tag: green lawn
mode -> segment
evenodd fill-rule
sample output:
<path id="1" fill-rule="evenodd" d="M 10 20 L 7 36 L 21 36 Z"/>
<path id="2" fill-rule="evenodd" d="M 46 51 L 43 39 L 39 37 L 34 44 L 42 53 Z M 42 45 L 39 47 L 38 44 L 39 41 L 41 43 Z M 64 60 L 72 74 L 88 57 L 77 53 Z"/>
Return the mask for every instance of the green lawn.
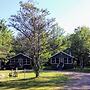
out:
<path id="1" fill-rule="evenodd" d="M 59 73 L 61 72 L 58 72 L 54 71 L 56 72 L 52 71 L 42 72 L 41 71 L 40 76 L 39 78 L 35 78 L 35 74 L 33 72 L 29 72 L 24 74 L 25 73 L 20 73 L 19 72 L 18 77 L 15 77 L 11 78 L 13 77 L 8 77 L 8 73 L 11 71 L 0 71 L 0 74 L 3 74 L 4 76 L 4 78 L 0 79 L 0 90 L 52 90 L 59 89 L 63 89 L 63 87 L 65 84 L 69 79 L 68 77 L 63 74 Z M 24 77 L 25 75 L 25 79 Z"/>

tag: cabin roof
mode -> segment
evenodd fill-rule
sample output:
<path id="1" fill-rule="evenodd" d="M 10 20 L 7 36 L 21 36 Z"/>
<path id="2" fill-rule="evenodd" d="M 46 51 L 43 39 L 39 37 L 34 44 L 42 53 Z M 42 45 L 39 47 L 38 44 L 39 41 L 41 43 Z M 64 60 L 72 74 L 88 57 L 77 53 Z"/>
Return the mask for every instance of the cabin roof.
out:
<path id="1" fill-rule="evenodd" d="M 61 53 L 64 54 L 69 57 L 74 58 L 75 58 L 75 57 L 62 51 L 60 52 L 59 52 L 50 57 L 51 58 Z"/>
<path id="2" fill-rule="evenodd" d="M 30 57 L 26 55 L 22 54 L 24 53 L 20 53 L 10 58 L 9 59 L 9 60 L 13 58 L 15 58 L 19 56 L 23 56 L 29 59 L 30 59 Z"/>

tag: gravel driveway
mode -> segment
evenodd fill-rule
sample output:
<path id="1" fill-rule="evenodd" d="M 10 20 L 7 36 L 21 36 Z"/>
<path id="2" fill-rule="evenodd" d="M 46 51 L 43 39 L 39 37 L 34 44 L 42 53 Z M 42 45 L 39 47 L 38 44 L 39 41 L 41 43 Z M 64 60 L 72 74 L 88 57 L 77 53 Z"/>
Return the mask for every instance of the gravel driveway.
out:
<path id="1" fill-rule="evenodd" d="M 71 79 L 67 84 L 67 85 L 64 86 L 65 90 L 90 90 L 90 73 L 85 73 L 71 72 L 63 72 L 64 74 L 69 75 Z"/>

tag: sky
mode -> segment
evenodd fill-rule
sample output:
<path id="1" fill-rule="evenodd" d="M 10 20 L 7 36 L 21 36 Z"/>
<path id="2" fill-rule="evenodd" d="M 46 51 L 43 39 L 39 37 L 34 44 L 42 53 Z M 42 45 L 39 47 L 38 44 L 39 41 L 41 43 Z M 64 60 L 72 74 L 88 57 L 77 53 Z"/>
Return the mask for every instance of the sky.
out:
<path id="1" fill-rule="evenodd" d="M 51 17 L 56 18 L 56 20 L 59 24 L 60 27 L 64 29 L 67 33 L 72 33 L 76 27 L 77 28 L 79 26 L 86 26 L 90 27 L 90 0 L 37 0 L 37 3 L 40 8 L 43 8 L 48 10 L 48 12 L 49 10 L 51 14 L 50 15 Z M 19 3 L 21 0 L 4 0 L 0 0 L 0 19 L 4 18 L 4 19 L 8 21 L 8 18 L 10 18 L 10 15 L 14 15 L 17 14 L 17 10 L 18 11 L 20 7 L 19 8 Z M 28 0 L 23 0 L 21 1 L 26 1 Z"/>

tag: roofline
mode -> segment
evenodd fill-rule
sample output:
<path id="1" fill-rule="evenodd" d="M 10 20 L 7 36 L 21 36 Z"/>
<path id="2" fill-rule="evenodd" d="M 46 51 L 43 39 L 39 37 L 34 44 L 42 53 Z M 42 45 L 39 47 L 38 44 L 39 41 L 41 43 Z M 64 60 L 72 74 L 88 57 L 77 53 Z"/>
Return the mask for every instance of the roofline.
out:
<path id="1" fill-rule="evenodd" d="M 22 53 L 18 53 L 18 54 L 8 59 L 11 59 L 21 54 L 22 55 L 30 59 L 31 59 L 29 56 L 25 55 Z"/>
<path id="2" fill-rule="evenodd" d="M 63 53 L 73 58 L 75 58 L 75 57 L 65 52 L 61 51 Z"/>
<path id="3" fill-rule="evenodd" d="M 75 58 L 75 57 L 68 54 L 62 51 L 59 52 L 55 54 L 50 57 L 51 58 L 60 53 L 62 53 L 73 58 Z"/>

